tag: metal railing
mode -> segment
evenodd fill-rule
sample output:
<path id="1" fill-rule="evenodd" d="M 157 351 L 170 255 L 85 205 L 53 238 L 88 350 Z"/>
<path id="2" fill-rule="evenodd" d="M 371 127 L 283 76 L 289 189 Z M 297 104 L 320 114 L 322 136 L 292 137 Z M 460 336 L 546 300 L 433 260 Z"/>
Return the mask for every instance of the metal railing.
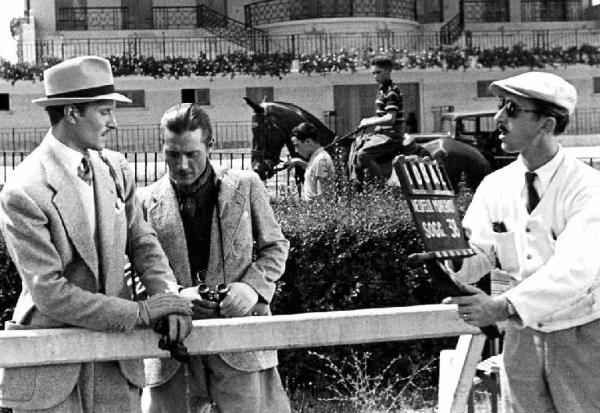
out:
<path id="1" fill-rule="evenodd" d="M 129 29 L 129 12 L 127 7 L 71 7 L 67 8 L 59 8 L 57 15 L 57 30 L 62 31 L 85 30 L 118 30 Z"/>
<path id="2" fill-rule="evenodd" d="M 264 0 L 245 5 L 245 14 L 246 24 L 250 26 L 256 26 L 270 23 L 321 18 L 364 17 L 377 17 L 398 18 L 416 21 L 416 0 Z"/>
<path id="3" fill-rule="evenodd" d="M 459 12 L 455 17 L 442 26 L 440 30 L 440 37 L 442 44 L 448 45 L 454 43 L 461 35 L 463 31 L 464 27 L 464 16 L 462 12 Z"/>
<path id="4" fill-rule="evenodd" d="M 544 0 L 521 0 L 521 6 L 522 22 L 564 21 L 575 21 L 582 20 L 583 16 L 582 0 L 556 0 L 552 1 Z"/>
<path id="5" fill-rule="evenodd" d="M 436 48 L 452 42 L 453 36 L 441 35 L 440 31 L 409 31 L 401 32 L 383 31 L 381 32 L 355 33 L 305 33 L 265 37 L 264 43 L 257 38 L 256 46 L 251 46 L 216 36 L 206 36 L 194 38 L 161 36 L 153 38 L 87 38 L 83 39 L 61 38 L 52 38 L 36 40 L 35 47 L 37 59 L 41 63 L 44 59 L 53 58 L 65 59 L 86 54 L 92 54 L 102 56 L 139 56 L 163 59 L 168 57 L 199 58 L 213 59 L 219 55 L 238 52 L 246 53 L 253 48 L 279 54 L 288 54 L 293 57 L 299 57 L 303 54 L 336 54 L 343 50 L 360 53 L 369 50 L 388 49 L 405 50 L 411 52 L 421 52 L 430 48 Z M 556 30 L 504 30 L 480 32 L 469 31 L 467 36 L 460 38 L 454 45 L 461 47 L 477 47 L 481 49 L 500 47 L 510 47 L 519 44 L 525 47 L 549 50 L 558 47 L 564 48 L 579 47 L 585 44 L 594 45 L 600 44 L 600 29 L 558 29 Z"/>
<path id="6" fill-rule="evenodd" d="M 121 125 L 108 137 L 107 148 L 119 151 L 155 152 L 161 150 L 160 143 L 160 130 L 158 124 L 142 124 L 138 125 Z M 227 149 L 250 148 L 252 144 L 252 130 L 250 121 L 217 121 L 212 124 L 214 142 L 213 149 Z M 46 127 L 32 128 L 8 128 L 0 129 L 0 152 L 30 152 L 39 145 L 48 130 Z"/>
<path id="7" fill-rule="evenodd" d="M 466 23 L 485 22 L 510 22 L 510 17 L 508 0 L 497 0 L 493 1 L 479 0 L 464 0 L 464 19 Z"/>

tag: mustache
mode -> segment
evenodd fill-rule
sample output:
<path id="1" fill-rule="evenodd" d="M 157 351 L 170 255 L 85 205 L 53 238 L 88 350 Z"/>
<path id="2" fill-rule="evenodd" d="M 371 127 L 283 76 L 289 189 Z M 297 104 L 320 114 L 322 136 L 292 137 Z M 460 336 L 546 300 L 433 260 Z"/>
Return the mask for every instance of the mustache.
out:
<path id="1" fill-rule="evenodd" d="M 500 123 L 497 127 L 498 130 L 503 134 L 507 133 L 508 131 L 508 129 L 504 126 L 506 125 L 501 124 Z"/>

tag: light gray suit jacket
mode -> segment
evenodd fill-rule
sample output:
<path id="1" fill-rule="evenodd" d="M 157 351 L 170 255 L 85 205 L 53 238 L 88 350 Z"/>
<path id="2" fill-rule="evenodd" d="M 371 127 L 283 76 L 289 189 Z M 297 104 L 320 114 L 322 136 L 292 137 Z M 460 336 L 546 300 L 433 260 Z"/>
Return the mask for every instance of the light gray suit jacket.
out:
<path id="1" fill-rule="evenodd" d="M 229 169 L 225 170 L 213 164 L 219 185 L 218 206 L 221 221 L 226 283 L 241 281 L 253 287 L 265 303 L 270 303 L 275 291 L 275 283 L 284 272 L 289 248 L 289 243 L 284 237 L 270 205 L 268 195 L 263 184 L 254 172 Z M 137 191 L 148 221 L 153 227 L 174 271 L 179 283 L 186 287 L 192 286 L 187 245 L 182 221 L 180 216 L 177 198 L 167 174 L 157 182 Z M 276 351 L 260 352 L 232 353 L 220 354 L 221 358 L 236 370 L 255 371 L 278 365 Z M 206 278 L 207 284 L 213 288 L 218 284 L 224 282 L 217 214 L 216 207 L 212 221 L 210 254 Z M 174 374 L 173 368 L 168 370 L 163 359 L 162 372 L 169 371 L 168 375 Z M 254 241 L 257 259 L 253 261 L 253 245 Z M 161 378 L 155 376 L 151 381 L 161 382 Z"/>
<path id="2" fill-rule="evenodd" d="M 95 240 L 92 236 L 80 196 L 76 189 L 77 177 L 67 171 L 56 156 L 46 138 L 14 171 L 14 178 L 8 181 L 0 194 L 0 226 L 9 252 L 22 279 L 22 291 L 15 308 L 12 322 L 7 324 L 7 328 L 42 328 L 77 326 L 97 330 L 129 331 L 135 327 L 137 316 L 137 304 L 131 300 L 131 289 L 126 285 L 123 273 L 128 236 L 131 249 L 130 256 L 142 282 L 151 294 L 177 290 L 176 281 L 153 230 L 144 218 L 135 194 L 135 180 L 123 155 L 109 151 L 103 151 L 116 172 L 118 182 L 124 190 L 125 204 L 118 198 L 115 183 L 109 173 L 109 169 L 95 152 L 91 151 L 97 224 Z M 0 370 L 0 404 L 10 407 L 41 409 L 54 405 L 69 394 L 78 378 L 80 364 Z M 144 384 L 142 363 L 121 363 L 121 371 L 130 381 L 139 386 Z"/>

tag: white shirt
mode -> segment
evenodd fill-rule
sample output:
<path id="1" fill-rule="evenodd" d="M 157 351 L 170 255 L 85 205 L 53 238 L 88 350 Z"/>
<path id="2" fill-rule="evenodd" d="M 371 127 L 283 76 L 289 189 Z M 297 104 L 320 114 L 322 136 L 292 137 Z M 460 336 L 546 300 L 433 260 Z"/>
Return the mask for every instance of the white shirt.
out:
<path id="1" fill-rule="evenodd" d="M 316 150 L 315 150 L 308 161 L 304 175 L 303 200 L 310 201 L 321 194 L 321 189 L 318 183 L 319 179 L 323 180 L 332 179 L 335 172 L 333 162 L 330 155 L 323 147 L 320 147 Z"/>
<path id="2" fill-rule="evenodd" d="M 471 244 L 478 254 L 464 261 L 463 266 L 455 276 L 465 282 L 473 282 L 493 269 L 497 257 L 502 268 L 510 273 L 512 287 L 504 293 L 514 306 L 522 321 L 522 325 L 546 332 L 559 330 L 587 323 L 600 317 L 600 173 L 567 154 L 560 148 L 555 158 L 534 172 L 540 177 L 534 182 L 540 194 L 540 202 L 530 215 L 525 208 L 525 166 L 520 159 L 487 176 L 477 190 L 463 220 L 463 226 Z M 492 231 L 492 222 L 504 222 L 508 232 L 500 233 Z"/>
<path id="3" fill-rule="evenodd" d="M 53 134 L 51 130 L 47 134 L 49 144 L 59 160 L 64 166 L 69 173 L 77 178 L 75 181 L 77 182 L 76 189 L 80 196 L 84 207 L 89 224 L 92 238 L 95 239 L 96 225 L 96 217 L 95 202 L 93 184 L 89 185 L 78 176 L 78 168 L 83 158 L 83 154 L 61 143 Z"/>

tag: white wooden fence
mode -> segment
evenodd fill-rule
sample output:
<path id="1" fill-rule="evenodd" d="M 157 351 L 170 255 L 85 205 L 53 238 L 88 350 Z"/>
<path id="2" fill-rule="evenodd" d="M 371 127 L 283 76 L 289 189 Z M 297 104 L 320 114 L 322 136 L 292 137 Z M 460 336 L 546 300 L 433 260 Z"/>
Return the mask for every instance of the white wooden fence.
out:
<path id="1" fill-rule="evenodd" d="M 294 348 L 422 339 L 462 335 L 451 359 L 442 363 L 441 381 L 438 412 L 464 413 L 469 391 L 485 339 L 479 330 L 458 319 L 455 305 L 441 305 L 429 305 L 286 315 L 277 315 L 270 317 L 227 318 L 195 321 L 193 331 L 184 342 L 191 354 L 211 354 L 223 352 Z M 157 349 L 158 335 L 149 329 L 137 329 L 130 333 L 100 332 L 77 328 L 0 331 L 0 367 L 15 367 L 151 357 L 168 357 L 168 352 Z"/>

